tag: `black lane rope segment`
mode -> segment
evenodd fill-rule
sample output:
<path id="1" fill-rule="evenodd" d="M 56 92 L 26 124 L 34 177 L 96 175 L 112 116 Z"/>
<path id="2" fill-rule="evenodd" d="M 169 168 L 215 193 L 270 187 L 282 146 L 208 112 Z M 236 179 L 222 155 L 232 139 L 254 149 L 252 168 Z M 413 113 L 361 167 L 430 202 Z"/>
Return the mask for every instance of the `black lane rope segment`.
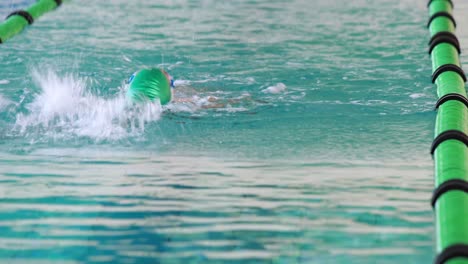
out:
<path id="1" fill-rule="evenodd" d="M 455 244 L 453 245 L 448 247 L 443 250 L 437 257 L 434 262 L 434 264 L 443 264 L 450 260 L 454 258 L 468 258 L 468 245 L 464 244 Z"/>
<path id="2" fill-rule="evenodd" d="M 16 15 L 19 16 L 23 17 L 28 23 L 29 25 L 33 24 L 34 20 L 34 19 L 30 13 L 24 10 L 17 10 L 11 13 L 5 18 L 6 20 L 12 16 Z M 56 4 L 56 7 L 58 7 L 64 2 L 61 0 L 54 0 Z M 3 41 L 0 37 L 0 44 L 4 43 L 3 42 Z"/>
<path id="3" fill-rule="evenodd" d="M 457 43 L 458 42 L 458 38 L 456 37 L 454 33 L 447 31 L 442 31 L 438 32 L 432 36 L 428 43 L 428 45 L 432 45 L 431 44 L 434 40 L 434 39 L 439 37 L 442 36 L 448 36 L 448 37 L 456 39 Z"/>
<path id="4" fill-rule="evenodd" d="M 448 130 L 439 134 L 433 141 L 430 152 L 432 156 L 433 155 L 438 146 L 442 143 L 448 140 L 457 140 L 463 143 L 468 147 L 468 137 L 464 132 L 457 130 Z"/>
<path id="5" fill-rule="evenodd" d="M 30 13 L 24 10 L 18 10 L 9 14 L 6 18 L 6 19 L 10 18 L 10 17 L 15 15 L 23 17 L 30 25 L 33 24 L 34 20 Z"/>
<path id="6" fill-rule="evenodd" d="M 7 19 L 12 16 L 15 15 L 17 15 L 23 17 L 30 25 L 33 24 L 34 20 L 34 19 L 30 13 L 24 10 L 16 10 L 9 14 L 6 18 Z M 58 8 L 63 2 L 62 0 L 54 0 Z M 0 38 L 0 43 L 2 43 L 1 39 Z"/>
<path id="7" fill-rule="evenodd" d="M 461 54 L 461 50 L 458 38 L 453 34 L 453 33 L 445 31 L 441 31 L 443 32 L 439 32 L 433 36 L 431 38 L 428 45 L 429 45 L 429 54 L 431 54 L 433 50 L 438 44 L 442 43 L 446 43 L 450 44 L 456 48 L 458 52 L 458 54 Z"/>
<path id="8" fill-rule="evenodd" d="M 428 23 L 427 24 L 428 29 L 430 25 L 435 18 L 441 17 L 445 17 L 451 20 L 455 28 L 457 27 L 456 21 L 455 20 L 453 16 L 449 13 L 445 11 L 441 11 L 433 14 L 429 19 Z"/>
<path id="9" fill-rule="evenodd" d="M 435 83 L 436 80 L 439 75 L 447 71 L 452 71 L 458 73 L 465 83 L 467 80 L 466 76 L 464 72 L 458 65 L 452 64 L 444 64 L 435 70 L 432 76 L 432 83 Z"/>
<path id="10" fill-rule="evenodd" d="M 431 200 L 431 204 L 433 208 L 434 208 L 437 201 L 442 195 L 450 191 L 456 190 L 468 193 L 468 182 L 464 180 L 458 179 L 453 179 L 445 182 L 438 186 L 433 192 L 433 194 Z"/>
<path id="11" fill-rule="evenodd" d="M 452 1 L 450 0 L 446 0 L 447 3 L 448 1 L 451 6 L 453 10 L 454 5 Z M 436 0 L 430 0 L 427 5 L 428 8 L 432 3 L 433 2 Z"/>
<path id="12" fill-rule="evenodd" d="M 442 104 L 443 104 L 448 101 L 458 101 L 462 103 L 468 108 L 468 98 L 460 94 L 456 93 L 449 93 L 439 98 L 435 106 L 436 111 Z"/>

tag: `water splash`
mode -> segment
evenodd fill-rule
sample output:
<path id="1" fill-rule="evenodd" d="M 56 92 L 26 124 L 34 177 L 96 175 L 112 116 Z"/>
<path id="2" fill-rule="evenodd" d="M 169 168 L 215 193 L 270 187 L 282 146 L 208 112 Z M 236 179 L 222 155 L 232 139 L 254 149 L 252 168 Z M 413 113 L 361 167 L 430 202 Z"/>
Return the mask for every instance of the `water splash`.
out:
<path id="1" fill-rule="evenodd" d="M 1 111 L 9 105 L 11 104 L 11 101 L 7 99 L 5 99 L 0 93 L 0 111 Z"/>
<path id="2" fill-rule="evenodd" d="M 284 92 L 286 89 L 286 85 L 282 83 L 277 83 L 276 85 L 267 87 L 267 88 L 262 90 L 263 93 L 278 94 Z"/>
<path id="3" fill-rule="evenodd" d="M 161 114 L 161 105 L 154 103 L 132 105 L 126 98 L 123 90 L 116 96 L 112 98 L 98 97 L 90 91 L 88 86 L 89 80 L 82 78 L 70 73 L 60 76 L 54 71 L 49 69 L 44 71 L 33 69 L 32 76 L 40 91 L 26 107 L 27 112 L 16 114 L 15 130 L 22 135 L 44 135 L 55 138 L 88 137 L 94 140 L 116 140 L 131 136 L 143 134 L 146 123 L 158 120 Z"/>

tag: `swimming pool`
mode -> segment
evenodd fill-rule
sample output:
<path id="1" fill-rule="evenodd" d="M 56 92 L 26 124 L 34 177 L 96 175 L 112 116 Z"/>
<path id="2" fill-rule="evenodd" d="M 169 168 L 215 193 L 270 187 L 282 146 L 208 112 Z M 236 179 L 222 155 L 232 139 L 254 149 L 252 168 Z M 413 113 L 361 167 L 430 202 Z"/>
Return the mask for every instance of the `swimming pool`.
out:
<path id="1" fill-rule="evenodd" d="M 240 1 L 225 3 L 212 0 L 147 1 L 143 3 L 115 0 L 109 3 L 84 0 L 70 2 L 42 18 L 24 32 L 2 45 L 0 84 L 0 141 L 2 158 L 0 162 L 0 259 L 10 263 L 207 263 L 395 263 L 428 263 L 434 258 L 433 221 L 429 200 L 433 185 L 432 161 L 428 151 L 433 136 L 435 91 L 430 81 L 430 60 L 427 54 L 426 5 L 410 1 L 314 1 L 296 0 L 286 4 L 282 1 Z M 124 80 L 137 69 L 153 66 L 165 67 L 178 81 L 178 94 L 196 97 L 196 104 L 180 103 L 163 108 L 128 109 L 123 96 Z M 8 15 L 13 5 L 27 7 L 32 1 L 11 1 L 0 6 L 0 15 Z M 205 110 L 208 96 L 217 97 L 224 107 Z M 467 4 L 457 3 L 457 12 L 467 11 Z M 468 34 L 461 30 L 458 35 L 462 45 Z"/>

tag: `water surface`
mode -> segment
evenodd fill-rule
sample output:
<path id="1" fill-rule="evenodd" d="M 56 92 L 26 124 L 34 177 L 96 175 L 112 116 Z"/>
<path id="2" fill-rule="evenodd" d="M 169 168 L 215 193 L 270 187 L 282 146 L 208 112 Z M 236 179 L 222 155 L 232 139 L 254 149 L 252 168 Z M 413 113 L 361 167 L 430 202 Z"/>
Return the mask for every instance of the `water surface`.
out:
<path id="1" fill-rule="evenodd" d="M 138 3 L 120 0 L 101 2 L 84 0 L 70 2 L 43 17 L 21 34 L 2 45 L 0 83 L 0 258 L 7 263 L 396 263 L 427 263 L 433 260 L 433 222 L 429 199 L 433 184 L 432 161 L 428 151 L 433 136 L 435 91 L 429 80 L 431 65 L 427 52 L 426 5 L 412 1 L 291 1 L 239 1 L 227 3 L 210 0 L 149 1 Z M 124 97 L 125 79 L 141 67 L 164 67 L 178 80 L 176 90 L 179 96 L 192 97 L 195 103 L 177 103 L 162 107 L 155 105 L 129 106 Z M 7 14 L 14 8 L 28 6 L 33 1 L 10 1 L 0 5 L 0 15 Z M 221 107 L 212 109 L 208 97 L 217 97 Z M 456 6 L 461 14 L 468 6 L 461 4 Z M 460 42 L 468 36 L 466 31 L 460 31 Z"/>

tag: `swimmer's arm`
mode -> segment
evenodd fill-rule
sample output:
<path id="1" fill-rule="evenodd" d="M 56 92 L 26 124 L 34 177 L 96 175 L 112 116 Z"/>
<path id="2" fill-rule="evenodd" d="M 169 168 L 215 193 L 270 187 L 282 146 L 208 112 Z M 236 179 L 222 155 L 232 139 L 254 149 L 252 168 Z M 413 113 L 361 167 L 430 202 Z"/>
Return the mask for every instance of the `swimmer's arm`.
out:
<path id="1" fill-rule="evenodd" d="M 173 88 L 171 88 L 171 102 L 174 103 L 195 103 L 194 99 L 192 98 L 177 98 L 176 96 Z"/>
<path id="2" fill-rule="evenodd" d="M 171 88 L 171 102 L 176 103 L 195 103 L 195 99 L 191 98 L 180 98 L 176 97 L 175 93 L 175 89 L 173 88 Z"/>
<path id="3" fill-rule="evenodd" d="M 192 98 L 175 98 L 174 97 L 173 102 L 178 103 L 195 103 L 195 100 Z"/>
<path id="4" fill-rule="evenodd" d="M 183 98 L 176 98 L 173 91 L 172 92 L 172 98 L 173 98 L 172 102 L 181 103 L 196 103 L 197 99 L 198 98 L 187 98 L 189 97 Z M 211 96 L 209 96 L 207 100 L 209 102 L 216 102 L 219 100 L 215 97 Z"/>
<path id="5" fill-rule="evenodd" d="M 215 97 L 210 96 L 207 100 L 210 104 L 202 105 L 201 104 L 201 108 L 207 109 L 216 108 L 221 108 L 225 107 L 225 104 L 217 102 L 219 100 Z M 190 103 L 198 105 L 197 104 L 197 99 L 195 98 L 176 98 L 172 97 L 174 98 L 172 102 L 175 103 Z"/>

